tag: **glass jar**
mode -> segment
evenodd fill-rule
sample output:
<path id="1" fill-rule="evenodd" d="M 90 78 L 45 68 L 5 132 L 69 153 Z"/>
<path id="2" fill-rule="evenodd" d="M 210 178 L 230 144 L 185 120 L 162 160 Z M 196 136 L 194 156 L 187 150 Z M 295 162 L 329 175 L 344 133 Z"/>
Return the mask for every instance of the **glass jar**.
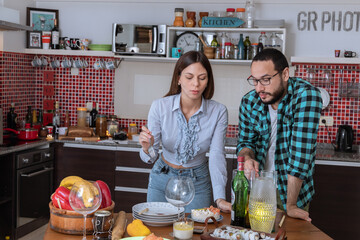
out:
<path id="1" fill-rule="evenodd" d="M 244 21 L 244 24 L 240 25 L 242 26 L 239 26 L 243 28 L 245 24 L 245 8 L 238 8 L 237 7 L 235 16 L 240 19 Z"/>
<path id="2" fill-rule="evenodd" d="M 227 8 L 226 11 L 226 16 L 229 17 L 235 17 L 235 9 L 233 8 Z"/>
<path id="3" fill-rule="evenodd" d="M 223 58 L 227 59 L 231 59 L 233 54 L 232 53 L 232 46 L 231 42 L 226 42 L 225 45 L 225 57 Z"/>
<path id="4" fill-rule="evenodd" d="M 110 119 L 108 119 L 107 124 L 107 129 L 109 136 L 113 137 L 115 133 L 118 133 L 119 131 L 119 124 L 117 120 L 116 121 L 117 116 L 115 115 L 110 115 Z"/>
<path id="5" fill-rule="evenodd" d="M 132 135 L 137 134 L 137 127 L 136 123 L 131 123 L 130 125 L 129 123 L 128 134 L 128 139 L 131 140 L 132 140 Z"/>
<path id="6" fill-rule="evenodd" d="M 78 107 L 77 110 L 77 126 L 82 127 L 87 127 L 87 123 L 89 122 L 86 121 L 87 109 L 87 108 L 82 107 Z"/>
<path id="7" fill-rule="evenodd" d="M 175 19 L 173 23 L 174 27 L 184 27 L 184 23 L 183 19 L 184 9 L 182 8 L 175 8 Z"/>
<path id="8" fill-rule="evenodd" d="M 97 114 L 96 123 L 96 135 L 98 135 L 100 137 L 106 137 L 107 126 L 106 115 L 99 114 L 98 116 Z"/>
<path id="9" fill-rule="evenodd" d="M 253 59 L 256 55 L 258 52 L 258 43 L 252 43 L 251 46 L 251 59 Z"/>

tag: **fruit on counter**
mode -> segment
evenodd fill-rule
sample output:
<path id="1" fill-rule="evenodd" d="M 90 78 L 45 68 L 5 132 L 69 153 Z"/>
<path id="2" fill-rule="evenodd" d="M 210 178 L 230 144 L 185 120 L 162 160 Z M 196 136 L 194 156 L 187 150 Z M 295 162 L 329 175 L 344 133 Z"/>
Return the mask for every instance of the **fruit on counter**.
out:
<path id="1" fill-rule="evenodd" d="M 158 237 L 153 233 L 151 233 L 151 234 L 147 236 L 144 238 L 142 239 L 145 240 L 163 240 L 163 238 L 162 237 Z"/>
<path id="2" fill-rule="evenodd" d="M 70 191 L 72 187 L 75 182 L 83 180 L 85 180 L 78 176 L 69 176 L 67 177 L 66 177 L 61 181 L 60 186 L 63 186 L 69 189 Z"/>
<path id="3" fill-rule="evenodd" d="M 105 208 L 109 206 L 111 206 L 112 203 L 111 194 L 110 190 L 108 186 L 104 181 L 99 180 L 95 181 L 97 182 L 101 191 L 102 195 L 102 200 L 100 208 Z"/>
<path id="4" fill-rule="evenodd" d="M 56 189 L 56 190 L 52 195 L 51 199 L 53 203 L 54 206 L 60 209 L 71 210 L 73 210 L 71 206 L 70 207 L 69 198 L 70 190 L 62 186 L 61 186 Z"/>
<path id="5" fill-rule="evenodd" d="M 145 226 L 141 220 L 137 219 L 135 220 L 133 220 L 127 227 L 127 232 L 131 237 L 140 236 L 146 236 L 152 233 L 151 232 L 146 226 Z"/>

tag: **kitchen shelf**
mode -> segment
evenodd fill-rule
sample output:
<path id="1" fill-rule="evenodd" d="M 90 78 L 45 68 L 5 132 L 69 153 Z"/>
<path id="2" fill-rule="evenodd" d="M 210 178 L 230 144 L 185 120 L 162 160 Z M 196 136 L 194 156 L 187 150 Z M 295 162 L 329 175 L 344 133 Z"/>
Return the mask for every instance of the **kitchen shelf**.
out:
<path id="1" fill-rule="evenodd" d="M 298 57 L 295 56 L 291 57 L 291 62 L 292 64 L 297 63 L 312 63 L 316 64 L 320 63 L 333 64 L 360 64 L 360 58 L 344 58 L 326 57 Z"/>
<path id="2" fill-rule="evenodd" d="M 24 31 L 24 30 L 28 31 L 32 31 L 33 29 L 32 27 L 15 23 L 10 22 L 6 21 L 0 20 L 0 31 Z"/>
<path id="3" fill-rule="evenodd" d="M 114 53 L 110 51 L 96 51 L 88 50 L 90 51 L 74 50 L 54 50 L 36 49 L 32 49 L 26 48 L 24 52 L 28 54 L 47 55 L 63 55 L 82 56 L 90 56 L 109 57 L 114 57 Z"/>

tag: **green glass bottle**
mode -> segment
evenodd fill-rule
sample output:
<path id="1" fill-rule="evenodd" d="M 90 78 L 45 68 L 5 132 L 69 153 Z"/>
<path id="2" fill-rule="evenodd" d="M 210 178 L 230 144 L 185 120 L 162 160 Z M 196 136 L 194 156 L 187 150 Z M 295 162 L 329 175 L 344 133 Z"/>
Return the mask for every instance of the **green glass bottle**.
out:
<path id="1" fill-rule="evenodd" d="M 246 60 L 251 60 L 251 43 L 249 39 L 249 36 L 246 36 L 244 43 L 244 49 L 245 47 L 244 51 L 245 49 L 244 58 Z"/>
<path id="2" fill-rule="evenodd" d="M 244 157 L 238 155 L 238 169 L 236 174 L 232 182 L 231 195 L 231 201 L 232 205 L 231 214 L 231 225 L 236 226 L 246 227 L 246 221 L 248 196 L 248 192 L 249 184 L 245 176 L 244 171 Z"/>
<path id="3" fill-rule="evenodd" d="M 213 39 L 211 42 L 211 47 L 215 48 L 219 46 L 217 39 L 217 35 L 215 35 L 214 34 Z"/>

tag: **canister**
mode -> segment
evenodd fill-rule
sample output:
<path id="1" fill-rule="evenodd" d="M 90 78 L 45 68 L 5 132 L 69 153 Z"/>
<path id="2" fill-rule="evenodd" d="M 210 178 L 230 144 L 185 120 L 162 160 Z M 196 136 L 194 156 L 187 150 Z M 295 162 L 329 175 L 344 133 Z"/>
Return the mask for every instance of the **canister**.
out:
<path id="1" fill-rule="evenodd" d="M 96 122 L 96 135 L 98 135 L 100 137 L 106 137 L 107 125 L 106 115 L 105 115 L 99 114 L 101 115 L 97 115 Z"/>
<path id="2" fill-rule="evenodd" d="M 128 134 L 128 139 L 131 140 L 132 140 L 132 135 L 137 134 L 137 127 L 136 123 L 131 123 L 130 125 L 129 123 Z"/>
<path id="3" fill-rule="evenodd" d="M 83 107 L 78 107 L 77 110 L 77 126 L 82 127 L 87 127 L 86 115 L 87 113 L 87 108 Z"/>

